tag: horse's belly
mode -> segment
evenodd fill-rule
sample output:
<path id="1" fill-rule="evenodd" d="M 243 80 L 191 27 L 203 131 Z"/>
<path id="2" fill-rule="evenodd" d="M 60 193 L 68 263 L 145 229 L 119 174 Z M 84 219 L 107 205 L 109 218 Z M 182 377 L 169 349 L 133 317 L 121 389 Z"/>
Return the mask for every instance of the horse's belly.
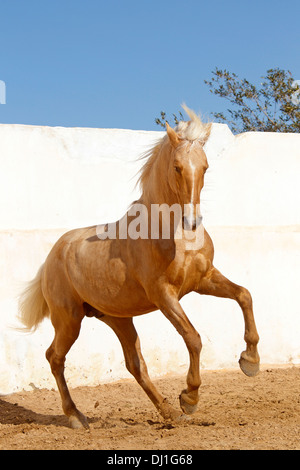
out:
<path id="1" fill-rule="evenodd" d="M 109 258 L 104 252 L 100 263 L 91 264 L 80 263 L 79 269 L 74 269 L 72 275 L 72 282 L 77 292 L 84 301 L 103 313 L 115 316 L 126 316 L 130 317 L 144 314 L 156 309 L 156 306 L 149 301 L 142 286 L 129 275 L 127 267 L 121 258 Z"/>
<path id="2" fill-rule="evenodd" d="M 92 292 L 87 302 L 94 306 L 96 309 L 105 314 L 114 316 L 131 317 L 145 314 L 157 309 L 155 305 L 149 301 L 143 289 L 137 285 L 124 285 L 120 289 L 118 284 L 113 283 L 109 284 L 107 282 L 105 288 L 101 288 L 98 292 Z"/>

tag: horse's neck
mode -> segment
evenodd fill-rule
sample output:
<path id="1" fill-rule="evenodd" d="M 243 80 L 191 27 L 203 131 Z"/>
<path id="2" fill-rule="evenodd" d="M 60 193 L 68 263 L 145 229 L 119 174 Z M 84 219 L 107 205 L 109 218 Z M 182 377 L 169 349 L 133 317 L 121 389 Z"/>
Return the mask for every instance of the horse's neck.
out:
<path id="1" fill-rule="evenodd" d="M 178 196 L 173 192 L 169 183 L 168 178 L 169 155 L 165 155 L 164 150 L 163 153 L 159 155 L 158 159 L 152 166 L 151 171 L 143 185 L 143 191 L 140 199 L 138 202 L 146 207 L 148 216 L 148 221 L 149 231 L 151 234 L 151 226 L 153 230 L 153 223 L 157 222 L 157 214 L 159 210 L 159 207 L 171 208 L 174 204 L 179 204 Z M 174 224 L 174 217 L 171 215 L 170 232 L 169 240 L 174 242 L 174 235 L 176 231 L 176 227 Z M 163 240 L 164 245 L 167 239 L 162 236 L 161 224 L 162 222 L 162 215 L 160 212 L 159 216 L 160 220 L 159 235 L 158 240 Z"/>
<path id="2" fill-rule="evenodd" d="M 144 213 L 147 218 L 148 230 L 149 238 L 155 240 L 156 246 L 160 239 L 165 247 L 169 240 L 170 244 L 174 243 L 174 238 L 178 223 L 181 222 L 181 217 L 176 219 L 172 205 L 175 204 L 174 199 L 169 198 L 167 203 L 166 198 L 160 197 L 157 193 L 152 197 L 143 193 L 141 197 L 137 202 L 146 208 Z"/>
<path id="3" fill-rule="evenodd" d="M 171 189 L 167 181 L 161 183 L 157 178 L 150 184 L 146 185 L 143 191 L 141 198 L 143 202 L 147 207 L 151 207 L 152 204 L 166 204 L 170 206 L 174 204 L 179 202 L 178 197 Z"/>

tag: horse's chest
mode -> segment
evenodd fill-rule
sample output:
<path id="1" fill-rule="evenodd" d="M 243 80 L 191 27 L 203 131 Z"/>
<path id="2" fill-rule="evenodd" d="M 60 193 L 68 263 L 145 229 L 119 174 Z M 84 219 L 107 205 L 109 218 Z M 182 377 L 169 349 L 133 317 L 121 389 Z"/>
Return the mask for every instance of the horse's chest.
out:
<path id="1" fill-rule="evenodd" d="M 193 252 L 186 254 L 180 255 L 174 259 L 174 261 L 170 266 L 167 273 L 169 280 L 169 282 L 176 286 L 180 290 L 187 291 L 196 289 L 197 285 L 198 285 L 200 280 L 204 275 L 207 271 L 208 267 L 208 263 L 206 259 L 203 255 L 199 253 L 195 254 Z"/>

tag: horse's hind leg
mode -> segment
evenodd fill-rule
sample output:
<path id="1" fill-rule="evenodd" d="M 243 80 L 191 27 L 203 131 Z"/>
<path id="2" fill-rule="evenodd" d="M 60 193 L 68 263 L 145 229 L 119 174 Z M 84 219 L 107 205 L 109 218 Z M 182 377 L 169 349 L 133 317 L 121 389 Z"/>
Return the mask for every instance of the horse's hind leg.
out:
<path id="1" fill-rule="evenodd" d="M 64 365 L 66 355 L 73 344 L 79 335 L 82 316 L 71 312 L 55 310 L 54 313 L 52 309 L 51 314 L 51 318 L 55 331 L 55 336 L 53 341 L 46 353 L 46 357 L 50 364 L 52 372 L 56 380 L 61 397 L 63 411 L 69 419 L 70 426 L 73 428 L 89 428 L 86 417 L 77 409 L 72 399 L 68 389 L 64 375 Z"/>
<path id="2" fill-rule="evenodd" d="M 151 381 L 149 377 L 146 365 L 141 352 L 139 338 L 133 323 L 132 318 L 123 318 L 111 317 L 106 315 L 98 318 L 111 327 L 118 337 L 122 346 L 124 354 L 127 369 L 135 378 L 140 385 L 144 390 L 160 413 L 165 418 L 177 418 L 181 413 L 168 404 L 162 395 L 157 390 Z"/>

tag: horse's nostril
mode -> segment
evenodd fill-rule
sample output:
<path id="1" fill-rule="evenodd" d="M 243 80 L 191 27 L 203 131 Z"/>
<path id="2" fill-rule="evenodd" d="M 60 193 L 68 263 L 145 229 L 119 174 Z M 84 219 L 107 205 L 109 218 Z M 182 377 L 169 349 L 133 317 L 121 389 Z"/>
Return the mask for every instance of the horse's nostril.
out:
<path id="1" fill-rule="evenodd" d="M 182 218 L 182 223 L 183 229 L 187 230 L 191 230 L 195 231 L 197 227 L 197 220 L 195 219 L 191 222 L 185 217 Z"/>

